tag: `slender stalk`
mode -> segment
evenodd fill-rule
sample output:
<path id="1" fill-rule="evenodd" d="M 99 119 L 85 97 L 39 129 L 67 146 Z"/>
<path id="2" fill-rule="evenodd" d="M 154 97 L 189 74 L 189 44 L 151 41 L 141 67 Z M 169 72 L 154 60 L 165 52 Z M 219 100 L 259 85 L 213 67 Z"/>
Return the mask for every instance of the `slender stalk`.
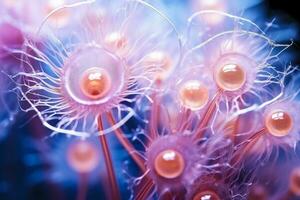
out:
<path id="1" fill-rule="evenodd" d="M 123 146 L 130 154 L 130 155 L 132 158 L 143 172 L 145 173 L 146 172 L 146 168 L 144 164 L 145 163 L 144 159 L 143 159 L 137 154 L 131 153 L 135 151 L 135 149 L 134 147 L 126 137 L 124 137 L 124 135 L 123 131 L 119 128 L 115 130 L 115 134 L 117 138 Z M 154 185 L 152 181 L 149 177 L 147 173 L 144 178 L 145 182 L 142 182 L 141 186 L 138 190 L 138 193 L 135 199 L 138 200 L 144 200 L 146 199 L 148 195 L 154 187 Z M 108 122 L 112 125 L 116 124 L 113 116 L 111 112 L 107 115 Z"/>
<path id="2" fill-rule="evenodd" d="M 121 129 L 119 128 L 118 127 L 115 131 L 115 135 L 122 145 L 129 153 L 132 158 L 142 171 L 145 172 L 146 170 L 144 158 L 143 160 L 138 154 L 134 153 L 136 151 L 134 147 L 129 140 L 125 137 L 123 136 L 125 135 Z M 113 125 L 115 124 L 115 121 L 113 116 L 112 113 L 108 113 L 107 117 L 110 124 Z"/>
<path id="3" fill-rule="evenodd" d="M 237 140 L 236 142 L 237 138 L 237 135 L 239 130 L 239 126 L 240 118 L 239 116 L 235 119 L 234 120 L 234 126 L 233 130 L 231 134 L 231 138 L 234 144 L 236 144 Z"/>
<path id="4" fill-rule="evenodd" d="M 216 105 L 219 100 L 220 97 L 222 93 L 223 92 L 219 91 L 217 93 L 208 106 L 208 107 L 204 114 L 203 113 L 203 117 L 198 126 L 196 132 L 195 136 L 197 139 L 202 138 L 206 128 L 214 114 L 216 110 Z"/>
<path id="5" fill-rule="evenodd" d="M 152 96 L 153 102 L 151 106 L 150 120 L 149 131 L 151 139 L 155 139 L 159 135 L 157 129 L 157 123 L 159 116 L 159 106 L 156 93 L 155 92 Z"/>
<path id="6" fill-rule="evenodd" d="M 182 122 L 177 124 L 179 124 L 179 128 L 176 130 L 178 130 L 180 134 L 181 133 L 186 130 L 189 130 L 191 127 L 192 122 L 191 115 L 191 110 L 189 109 L 184 109 L 182 113 L 179 118 L 178 122 Z M 182 123 L 183 122 L 185 123 Z"/>
<path id="7" fill-rule="evenodd" d="M 265 134 L 267 130 L 264 128 L 259 131 L 253 134 L 247 141 L 243 146 L 236 151 L 234 156 L 233 157 L 232 162 L 231 160 L 232 166 L 235 162 L 236 163 L 243 159 L 246 153 L 251 150 L 251 149 L 256 143 L 260 138 L 261 136 Z"/>
<path id="8" fill-rule="evenodd" d="M 224 136 L 229 139 L 230 139 L 235 145 L 237 141 L 237 137 L 239 128 L 240 116 L 237 116 L 237 117 L 226 123 L 224 127 L 223 122 L 219 122 L 216 126 L 217 127 L 216 129 L 218 130 L 222 128 L 222 129 L 224 132 Z"/>
<path id="9" fill-rule="evenodd" d="M 107 143 L 106 136 L 105 134 L 101 134 L 100 133 L 99 138 L 101 145 L 102 150 L 104 155 L 106 168 L 108 175 L 109 179 L 109 183 L 111 190 L 111 196 L 110 196 L 112 200 L 119 200 L 120 198 L 119 190 L 118 187 L 115 174 L 111 157 L 109 148 Z M 103 130 L 103 126 L 101 116 L 98 116 L 98 127 L 99 131 L 101 131 Z"/>
<path id="10" fill-rule="evenodd" d="M 87 190 L 88 187 L 87 186 L 88 182 L 87 184 L 88 175 L 85 173 L 80 173 L 79 176 L 78 191 L 77 198 L 75 199 L 80 200 L 86 200 Z"/>
<path id="11" fill-rule="evenodd" d="M 237 135 L 239 131 L 240 126 L 239 125 L 241 120 L 241 116 L 237 116 L 234 120 L 233 118 L 233 124 L 234 124 L 232 133 L 231 133 L 230 137 L 233 142 L 233 144 L 236 144 L 237 142 Z M 241 101 L 242 100 L 238 100 L 238 103 L 239 107 L 242 107 L 243 105 Z"/>
<path id="12" fill-rule="evenodd" d="M 146 176 L 144 180 L 146 181 L 143 183 L 141 188 L 139 189 L 135 199 L 138 200 L 143 200 L 147 199 L 147 197 L 154 187 L 154 184 L 151 179 Z"/>

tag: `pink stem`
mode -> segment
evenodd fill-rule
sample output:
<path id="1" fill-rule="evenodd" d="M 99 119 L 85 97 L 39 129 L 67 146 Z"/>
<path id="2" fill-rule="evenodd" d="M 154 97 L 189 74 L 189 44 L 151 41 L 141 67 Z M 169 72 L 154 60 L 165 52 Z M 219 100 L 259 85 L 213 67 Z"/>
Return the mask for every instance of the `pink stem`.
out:
<path id="1" fill-rule="evenodd" d="M 124 135 L 123 131 L 119 128 L 118 127 L 115 131 L 115 134 L 117 138 L 123 146 L 129 153 L 132 158 L 143 172 L 147 171 L 146 170 L 145 165 L 144 166 L 145 161 L 137 154 L 134 153 L 135 149 L 134 147 L 126 137 L 124 137 Z M 115 124 L 115 121 L 113 117 L 112 113 L 108 113 L 107 117 L 110 124 L 113 125 Z"/>
<path id="2" fill-rule="evenodd" d="M 78 192 L 77 198 L 75 199 L 80 200 L 86 200 L 86 197 L 88 185 L 87 186 L 88 182 L 87 184 L 88 177 L 86 173 L 80 173 L 79 176 Z"/>
<path id="3" fill-rule="evenodd" d="M 107 142 L 105 134 L 101 134 L 100 133 L 99 138 L 104 156 L 105 160 L 106 169 L 108 174 L 109 179 L 109 183 L 111 190 L 111 199 L 114 200 L 119 200 L 120 198 L 119 190 L 118 187 L 114 170 L 111 157 L 109 148 Z M 101 116 L 98 116 L 98 125 L 99 131 L 101 131 L 103 130 L 103 126 Z"/>
<path id="4" fill-rule="evenodd" d="M 203 115 L 203 117 L 199 124 L 197 128 L 195 137 L 198 139 L 203 137 L 204 132 L 205 134 L 205 129 L 208 125 L 216 110 L 216 105 L 219 100 L 220 97 L 222 93 L 222 91 L 218 91 L 216 95 L 209 104 L 207 109 Z"/>

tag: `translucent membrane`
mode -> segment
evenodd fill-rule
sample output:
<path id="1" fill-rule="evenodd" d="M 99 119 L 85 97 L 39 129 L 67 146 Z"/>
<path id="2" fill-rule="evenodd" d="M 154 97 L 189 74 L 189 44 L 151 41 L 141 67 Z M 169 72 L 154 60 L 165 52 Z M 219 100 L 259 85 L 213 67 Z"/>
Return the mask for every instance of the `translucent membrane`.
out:
<path id="1" fill-rule="evenodd" d="M 128 41 L 126 37 L 120 33 L 118 32 L 114 32 L 109 34 L 104 38 L 104 42 L 106 46 L 109 50 L 116 51 L 122 50 L 126 49 L 128 45 Z"/>
<path id="2" fill-rule="evenodd" d="M 204 0 L 206 1 L 200 0 L 194 0 L 196 7 L 197 11 L 207 10 L 222 11 L 226 12 L 226 7 L 224 1 L 222 0 Z M 225 20 L 225 17 L 221 15 L 219 15 L 215 13 L 207 13 L 203 15 L 202 15 L 200 20 L 203 20 L 206 24 L 211 25 L 217 25 L 221 23 Z"/>
<path id="3" fill-rule="evenodd" d="M 181 154 L 179 152 L 172 150 L 167 150 L 160 152 L 155 159 L 154 167 L 157 174 L 162 177 L 166 178 L 171 179 L 179 177 L 182 173 L 185 167 L 185 163 L 183 158 Z"/>
<path id="4" fill-rule="evenodd" d="M 67 25 L 71 17 L 71 14 L 68 9 L 62 9 L 53 14 L 49 17 L 49 20 L 51 24 L 59 26 L 63 26 Z M 65 5 L 67 5 L 66 4 L 65 0 L 51 0 L 46 3 L 45 3 L 43 8 L 46 15 L 47 15 L 52 12 L 52 11 Z"/>
<path id="5" fill-rule="evenodd" d="M 19 0 L 3 0 L 4 7 L 5 6 L 9 8 L 17 6 Z"/>
<path id="6" fill-rule="evenodd" d="M 195 196 L 194 194 L 193 200 L 221 200 L 221 199 L 215 192 L 208 190 L 204 191 L 202 191 L 198 193 Z"/>
<path id="7" fill-rule="evenodd" d="M 227 64 L 217 69 L 217 70 L 215 74 L 215 78 L 218 86 L 222 89 L 226 91 L 236 91 L 242 88 L 244 84 L 246 81 L 246 75 L 244 70 L 239 65 L 233 64 Z"/>
<path id="8" fill-rule="evenodd" d="M 293 170 L 290 177 L 290 187 L 291 193 L 292 191 L 295 195 L 300 196 L 300 168 L 297 168 Z"/>
<path id="9" fill-rule="evenodd" d="M 107 94 L 111 88 L 111 80 L 110 76 L 107 71 L 101 68 L 90 68 L 85 71 L 82 77 L 81 82 L 81 90 L 86 97 L 97 100 L 101 98 Z"/>
<path id="10" fill-rule="evenodd" d="M 280 137 L 286 136 L 290 131 L 292 129 L 293 123 L 291 116 L 288 113 L 281 110 L 276 110 L 278 111 L 274 111 L 268 114 L 265 121 L 266 128 L 268 129 L 269 133 L 275 136 Z"/>
<path id="11" fill-rule="evenodd" d="M 64 73 L 62 77 L 63 81 L 63 88 L 68 96 L 70 96 L 74 102 L 78 103 L 81 105 L 86 105 L 85 110 L 90 109 L 90 105 L 99 106 L 98 111 L 108 109 L 102 105 L 105 103 L 113 103 L 114 96 L 123 89 L 124 85 L 125 71 L 125 67 L 119 59 L 106 50 L 96 46 L 90 46 L 86 47 L 83 47 L 73 52 L 69 58 L 64 63 Z M 115 84 L 111 84 L 113 80 Z"/>
<path id="12" fill-rule="evenodd" d="M 196 80 L 191 80 L 182 85 L 182 86 L 180 89 L 179 96 L 180 100 L 184 106 L 192 110 L 196 110 L 202 108 L 208 101 L 209 97 L 209 93 L 207 87 L 206 87 L 200 82 Z"/>
<path id="13" fill-rule="evenodd" d="M 75 170 L 80 173 L 88 173 L 95 169 L 98 164 L 99 158 L 99 157 L 98 153 L 95 147 L 87 142 L 82 141 L 71 145 L 69 148 L 68 153 L 68 161 L 71 167 Z"/>
<path id="14" fill-rule="evenodd" d="M 146 56 L 143 62 L 144 65 L 149 68 L 159 68 L 159 69 L 155 78 L 158 79 L 164 79 L 170 70 L 172 63 L 171 59 L 165 52 L 161 51 L 153 51 Z"/>

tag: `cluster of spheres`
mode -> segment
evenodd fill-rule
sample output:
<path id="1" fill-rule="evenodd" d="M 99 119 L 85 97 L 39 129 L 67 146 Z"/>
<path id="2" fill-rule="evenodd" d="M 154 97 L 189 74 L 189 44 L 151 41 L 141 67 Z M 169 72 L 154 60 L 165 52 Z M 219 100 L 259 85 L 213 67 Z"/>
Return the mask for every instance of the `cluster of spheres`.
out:
<path id="1" fill-rule="evenodd" d="M 150 0 L 0 0 L 0 7 L 0 128 L 0 150 L 8 153 L 16 137 L 20 140 L 13 151 L 9 162 L 0 166 L 0 199 L 6 200 L 23 199 L 78 199 L 105 199 L 112 200 L 127 199 L 144 200 L 148 199 L 175 200 L 286 200 L 300 199 L 300 162 L 298 146 L 300 139 L 300 95 L 299 68 L 293 64 L 293 52 L 289 52 L 296 29 L 292 24 L 286 27 L 267 17 L 263 10 L 264 1 L 258 0 L 190 0 L 184 1 Z M 23 163 L 26 177 L 20 181 L 18 167 L 11 169 L 11 167 Z M 14 158 L 13 153 L 23 151 L 22 157 Z M 20 190 L 16 195 L 12 190 Z"/>

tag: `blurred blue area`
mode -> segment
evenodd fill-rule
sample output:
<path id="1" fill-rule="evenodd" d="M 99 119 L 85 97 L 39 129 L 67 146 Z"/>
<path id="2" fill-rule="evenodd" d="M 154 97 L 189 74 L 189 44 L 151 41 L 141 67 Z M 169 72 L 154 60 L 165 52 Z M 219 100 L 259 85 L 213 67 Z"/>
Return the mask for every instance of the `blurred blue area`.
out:
<path id="1" fill-rule="evenodd" d="M 43 127 L 38 119 L 34 119 L 26 122 L 31 117 L 29 113 L 18 118 L 12 128 L 8 130 L 9 134 L 4 140 L 0 141 L 0 200 L 59 200 L 76 199 L 78 188 L 79 175 L 68 166 L 66 159 L 66 145 L 77 138 L 68 138 L 64 135 L 57 135 L 51 138 L 46 137 L 51 133 Z M 109 141 L 116 172 L 122 194 L 125 199 L 129 199 L 130 194 L 127 188 L 122 171 L 125 160 L 129 160 L 128 155 L 117 142 L 113 135 L 108 135 L 108 141 Z M 106 199 L 104 188 L 104 184 L 108 184 L 105 178 L 101 177 L 100 172 L 103 168 L 103 160 L 101 155 L 100 162 L 100 169 L 99 168 L 89 176 L 89 183 L 87 195 L 87 199 Z M 94 140 L 95 145 L 100 148 L 100 144 L 96 137 Z"/>

